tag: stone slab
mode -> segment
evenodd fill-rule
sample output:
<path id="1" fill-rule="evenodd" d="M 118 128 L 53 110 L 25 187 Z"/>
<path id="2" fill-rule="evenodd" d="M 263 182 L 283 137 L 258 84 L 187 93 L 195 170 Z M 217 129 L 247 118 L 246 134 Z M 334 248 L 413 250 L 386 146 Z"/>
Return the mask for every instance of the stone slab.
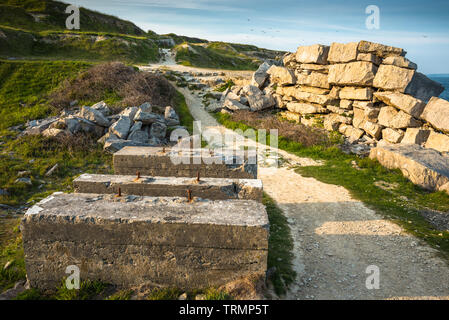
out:
<path id="1" fill-rule="evenodd" d="M 90 194 L 68 194 L 56 193 L 28 209 L 21 223 L 27 273 L 31 286 L 44 289 L 55 288 L 65 276 L 66 266 L 75 265 L 81 269 L 81 279 L 99 280 L 119 286 L 132 286 L 146 283 L 163 286 L 189 289 L 220 285 L 247 275 L 266 272 L 269 228 L 268 217 L 264 206 L 256 201 L 238 200 L 215 201 L 195 199 L 191 204 L 185 198 L 122 196 Z"/>
<path id="2" fill-rule="evenodd" d="M 73 181 L 75 192 L 80 193 L 117 194 L 119 187 L 122 195 L 131 195 L 161 197 L 182 197 L 187 194 L 187 190 L 191 190 L 192 197 L 197 197 L 212 200 L 221 200 L 234 199 L 262 201 L 263 193 L 262 181 L 257 179 L 236 179 L 214 178 L 200 178 L 199 182 L 194 178 L 158 177 L 141 176 L 138 180 L 136 175 L 132 176 L 118 175 L 102 175 L 84 174 Z"/>
<path id="3" fill-rule="evenodd" d="M 232 151 L 215 152 L 211 154 L 209 150 L 201 149 L 193 149 L 178 151 L 166 148 L 164 153 L 163 147 L 125 147 L 113 155 L 113 162 L 115 174 L 122 175 L 135 175 L 138 171 L 143 175 L 167 177 L 196 177 L 199 171 L 201 177 L 243 179 L 257 179 L 257 156 L 255 152 L 241 152 L 237 155 Z"/>
<path id="4" fill-rule="evenodd" d="M 447 190 L 445 185 L 449 183 L 449 158 L 442 155 L 436 150 L 424 148 L 416 144 L 405 145 L 404 143 L 399 145 L 394 145 L 378 147 L 371 150 L 370 158 L 376 159 L 384 166 L 390 169 L 400 169 L 404 176 L 414 183 L 426 189 L 434 191 L 437 190 Z"/>

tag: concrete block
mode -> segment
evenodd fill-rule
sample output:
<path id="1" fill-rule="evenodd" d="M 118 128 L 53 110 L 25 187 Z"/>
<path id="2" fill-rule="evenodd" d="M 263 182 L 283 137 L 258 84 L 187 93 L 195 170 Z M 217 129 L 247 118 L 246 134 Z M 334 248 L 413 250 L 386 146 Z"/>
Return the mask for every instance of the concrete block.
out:
<path id="1" fill-rule="evenodd" d="M 205 149 L 193 149 L 179 151 L 168 148 L 164 149 L 161 147 L 125 147 L 114 154 L 113 158 L 114 170 L 117 175 L 135 175 L 138 170 L 143 175 L 166 177 L 196 177 L 199 171 L 201 177 L 220 178 L 247 179 L 257 179 L 257 157 L 256 153 L 249 155 L 247 150 L 243 155 L 237 155 L 232 151 L 227 151 L 211 153 Z"/>
<path id="2" fill-rule="evenodd" d="M 80 193 L 117 194 L 119 187 L 122 195 L 131 195 L 161 197 L 183 197 L 187 195 L 187 190 L 191 190 L 192 197 L 197 197 L 212 200 L 221 200 L 234 199 L 262 201 L 263 193 L 262 181 L 257 179 L 236 179 L 214 178 L 200 178 L 199 182 L 194 178 L 158 177 L 140 176 L 140 179 L 136 176 L 114 175 L 102 175 L 84 174 L 73 181 L 75 192 Z"/>
<path id="3" fill-rule="evenodd" d="M 32 287 L 47 289 L 56 287 L 66 275 L 65 270 L 69 265 L 79 266 L 82 280 L 99 280 L 122 287 L 128 287 L 145 284 L 186 289 L 201 288 L 219 285 L 253 274 L 265 274 L 267 266 L 269 224 L 265 206 L 253 200 L 226 200 L 214 201 L 197 199 L 190 203 L 184 198 L 100 195 L 96 194 L 69 194 L 55 193 L 28 210 L 21 223 L 27 275 Z"/>

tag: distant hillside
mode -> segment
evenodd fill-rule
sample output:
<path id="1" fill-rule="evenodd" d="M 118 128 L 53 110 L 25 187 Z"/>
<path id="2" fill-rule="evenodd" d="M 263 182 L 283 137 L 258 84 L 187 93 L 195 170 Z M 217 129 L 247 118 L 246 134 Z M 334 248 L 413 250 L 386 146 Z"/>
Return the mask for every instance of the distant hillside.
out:
<path id="1" fill-rule="evenodd" d="M 66 27 L 65 22 L 68 16 L 65 12 L 68 4 L 56 1 L 46 0 L 0 0 L 0 25 L 8 26 L 22 29 L 30 31 L 64 31 Z M 82 31 L 104 32 L 133 35 L 145 35 L 145 32 L 131 22 L 83 8 L 80 8 L 80 24 L 82 27 Z"/>
<path id="2" fill-rule="evenodd" d="M 256 70 L 263 60 L 270 59 L 281 59 L 285 52 L 261 49 L 254 46 L 228 43 L 222 42 L 206 42 L 201 43 L 189 43 L 185 42 L 175 47 L 176 55 L 176 61 L 180 64 L 188 66 L 216 68 L 235 70 Z"/>
<path id="3" fill-rule="evenodd" d="M 253 46 L 220 42 L 213 42 L 203 39 L 173 34 L 159 35 L 152 31 L 145 32 L 133 23 L 116 17 L 81 8 L 80 20 L 81 30 L 67 30 L 64 25 L 68 16 L 65 12 L 68 4 L 56 1 L 46 0 L 0 0 L 0 58 L 7 59 L 24 59 L 109 61 L 116 60 L 132 63 L 144 64 L 160 60 L 159 48 L 173 48 L 176 52 L 176 59 L 180 64 L 208 68 L 219 68 L 237 70 L 254 70 L 264 59 L 274 59 L 282 57 L 283 52 L 261 49 Z"/>

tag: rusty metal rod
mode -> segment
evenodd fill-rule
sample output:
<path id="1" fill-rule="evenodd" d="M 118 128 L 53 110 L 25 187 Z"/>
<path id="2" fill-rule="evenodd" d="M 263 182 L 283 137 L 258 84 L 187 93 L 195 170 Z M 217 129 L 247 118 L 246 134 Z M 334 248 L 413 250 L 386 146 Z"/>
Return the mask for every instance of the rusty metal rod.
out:
<path id="1" fill-rule="evenodd" d="M 192 201 L 192 192 L 189 188 L 187 191 L 188 201 L 190 204 Z"/>

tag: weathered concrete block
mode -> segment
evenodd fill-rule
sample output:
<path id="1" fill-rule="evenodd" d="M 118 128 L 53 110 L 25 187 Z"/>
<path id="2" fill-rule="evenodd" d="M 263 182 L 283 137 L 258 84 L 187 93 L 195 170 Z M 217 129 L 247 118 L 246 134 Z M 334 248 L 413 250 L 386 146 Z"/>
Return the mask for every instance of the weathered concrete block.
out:
<path id="1" fill-rule="evenodd" d="M 262 274 L 266 271 L 269 227 L 267 214 L 264 206 L 256 201 L 236 200 L 217 201 L 195 200 L 189 204 L 185 198 L 148 197 L 87 194 L 68 194 L 56 193 L 29 209 L 22 221 L 23 242 L 27 275 L 32 287 L 45 289 L 57 286 L 65 276 L 66 267 L 72 265 L 79 266 L 82 280 L 98 280 L 123 287 L 147 284 L 165 287 L 177 287 L 183 289 L 201 288 L 223 284 L 251 274 Z"/>
<path id="2" fill-rule="evenodd" d="M 135 175 L 137 171 L 144 175 L 166 177 L 196 177 L 199 172 L 201 177 L 243 179 L 257 179 L 257 156 L 255 152 L 250 152 L 246 151 L 243 155 L 237 154 L 232 151 L 226 151 L 212 153 L 204 149 L 182 150 L 178 151 L 173 149 L 167 148 L 165 150 L 161 147 L 125 147 L 113 155 L 113 162 L 115 174 L 122 175 Z"/>
<path id="3" fill-rule="evenodd" d="M 73 181 L 75 192 L 80 193 L 113 194 L 117 194 L 119 187 L 122 194 L 127 195 L 132 195 L 158 197 L 185 197 L 189 189 L 193 197 L 212 200 L 221 200 L 234 199 L 262 201 L 263 193 L 262 181 L 257 179 L 235 179 L 213 178 L 200 178 L 199 182 L 194 178 L 160 177 L 154 177 L 142 176 L 138 179 L 137 176 L 111 175 L 100 175 L 84 174 Z"/>
<path id="4" fill-rule="evenodd" d="M 416 184 L 428 190 L 444 190 L 449 191 L 448 185 L 449 181 L 449 158 L 442 155 L 437 151 L 432 149 L 427 149 L 415 144 L 406 145 L 402 144 L 378 147 L 371 150 L 370 159 L 376 159 L 384 166 L 390 169 L 400 169 L 404 176 Z"/>

